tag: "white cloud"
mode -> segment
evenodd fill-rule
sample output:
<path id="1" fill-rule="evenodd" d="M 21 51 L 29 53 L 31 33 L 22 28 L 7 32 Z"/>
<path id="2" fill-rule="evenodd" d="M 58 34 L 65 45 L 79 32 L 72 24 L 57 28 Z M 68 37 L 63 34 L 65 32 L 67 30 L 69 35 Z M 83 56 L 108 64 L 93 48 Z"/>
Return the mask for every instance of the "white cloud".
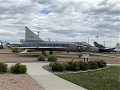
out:
<path id="1" fill-rule="evenodd" d="M 109 46 L 115 46 L 116 42 L 120 42 L 119 31 L 120 27 L 119 24 L 120 16 L 120 11 L 119 9 L 120 5 L 117 0 L 0 0 L 0 39 L 4 40 L 5 41 L 15 42 L 19 42 L 19 39 L 23 38 L 24 34 L 24 27 L 27 26 L 35 32 L 40 31 L 41 38 L 45 39 L 43 40 L 48 40 L 48 38 L 51 38 L 51 40 L 68 41 L 66 40 L 73 41 L 87 41 L 87 38 L 90 37 L 91 43 L 95 40 L 97 35 L 99 36 L 99 42 L 102 43 L 104 39 L 108 45 Z M 45 9 L 44 13 L 40 12 L 40 11 Z M 46 12 L 48 8 L 49 13 L 46 13 Z M 11 39 L 14 38 L 13 40 Z"/>

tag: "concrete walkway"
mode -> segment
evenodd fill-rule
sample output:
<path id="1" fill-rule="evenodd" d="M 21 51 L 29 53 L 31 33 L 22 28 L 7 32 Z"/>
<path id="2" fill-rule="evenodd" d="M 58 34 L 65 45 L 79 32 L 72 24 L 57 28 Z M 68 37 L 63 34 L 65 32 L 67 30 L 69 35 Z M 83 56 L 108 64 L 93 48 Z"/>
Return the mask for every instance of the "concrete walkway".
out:
<path id="1" fill-rule="evenodd" d="M 120 64 L 108 64 L 106 65 L 113 66 L 120 66 Z"/>
<path id="2" fill-rule="evenodd" d="M 44 65 L 48 65 L 50 63 L 21 63 L 25 65 L 26 65 L 28 70 L 27 71 L 28 74 L 32 76 L 31 77 L 37 81 L 44 89 L 45 87 L 45 90 L 87 90 L 79 86 L 65 80 L 61 78 L 60 78 L 53 74 L 47 71 L 42 68 Z M 14 63 L 8 63 L 8 66 L 10 66 Z"/>

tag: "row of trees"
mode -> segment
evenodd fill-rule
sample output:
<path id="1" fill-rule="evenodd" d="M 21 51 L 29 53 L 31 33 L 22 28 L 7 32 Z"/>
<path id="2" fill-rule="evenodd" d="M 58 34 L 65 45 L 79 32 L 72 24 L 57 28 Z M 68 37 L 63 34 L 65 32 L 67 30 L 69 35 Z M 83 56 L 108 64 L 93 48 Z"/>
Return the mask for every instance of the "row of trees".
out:
<path id="1" fill-rule="evenodd" d="M 66 70 L 69 71 L 73 71 L 84 70 L 85 71 L 89 69 L 96 69 L 106 67 L 106 63 L 107 64 L 105 61 L 101 60 L 99 61 L 90 61 L 86 62 L 80 61 L 72 61 L 65 63 L 58 62 L 50 63 L 50 65 L 49 65 L 52 69 L 52 71 L 62 71 Z"/>

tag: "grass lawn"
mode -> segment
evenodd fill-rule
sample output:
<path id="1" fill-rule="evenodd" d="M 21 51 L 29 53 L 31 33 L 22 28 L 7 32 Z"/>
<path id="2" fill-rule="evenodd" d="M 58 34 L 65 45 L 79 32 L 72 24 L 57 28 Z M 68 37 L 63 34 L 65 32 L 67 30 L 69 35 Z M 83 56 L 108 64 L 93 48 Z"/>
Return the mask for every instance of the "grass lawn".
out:
<path id="1" fill-rule="evenodd" d="M 58 74 L 56 75 L 67 80 L 83 87 L 89 90 L 120 90 L 120 66 L 112 66 L 109 68 L 98 71 L 84 72 L 76 73 L 62 74 Z"/>

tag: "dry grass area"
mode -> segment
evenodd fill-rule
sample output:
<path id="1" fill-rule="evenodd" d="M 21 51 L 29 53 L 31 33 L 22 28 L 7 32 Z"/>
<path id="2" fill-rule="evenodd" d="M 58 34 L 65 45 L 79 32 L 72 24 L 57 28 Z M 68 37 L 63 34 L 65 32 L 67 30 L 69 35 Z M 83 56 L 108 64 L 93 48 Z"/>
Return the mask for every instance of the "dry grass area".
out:
<path id="1" fill-rule="evenodd" d="M 0 90 L 44 90 L 37 82 L 28 75 L 26 74 L 14 75 L 16 74 L 0 74 Z"/>

